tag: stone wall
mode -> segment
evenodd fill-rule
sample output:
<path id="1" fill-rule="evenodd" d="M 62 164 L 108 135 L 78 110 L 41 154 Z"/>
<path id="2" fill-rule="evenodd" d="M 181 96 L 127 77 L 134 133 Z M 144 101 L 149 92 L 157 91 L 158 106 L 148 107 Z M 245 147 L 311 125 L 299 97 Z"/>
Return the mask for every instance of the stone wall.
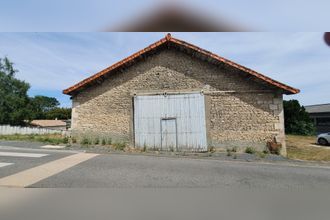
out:
<path id="1" fill-rule="evenodd" d="M 282 154 L 286 154 L 285 143 L 284 127 L 283 112 L 282 95 L 274 93 L 239 93 L 210 94 L 209 103 L 210 103 L 209 112 L 209 132 L 210 140 L 209 144 L 216 147 L 233 147 L 244 148 L 248 146 L 254 147 L 260 150 L 264 149 L 266 142 L 274 140 L 274 138 L 284 146 Z"/>
<path id="2" fill-rule="evenodd" d="M 282 94 L 277 90 L 246 76 L 236 70 L 214 65 L 172 49 L 166 49 L 128 68 L 122 73 L 114 73 L 101 84 L 85 89 L 73 97 L 72 126 L 73 133 L 103 134 L 112 136 L 119 139 L 133 140 L 133 130 L 132 125 L 133 105 L 132 98 L 135 94 L 145 92 L 163 92 L 167 91 L 174 92 L 203 90 L 206 98 L 206 109 L 208 140 L 209 144 L 218 147 L 226 147 L 230 145 L 249 146 L 265 146 L 265 142 L 275 137 L 284 144 L 284 131 L 282 103 Z"/>

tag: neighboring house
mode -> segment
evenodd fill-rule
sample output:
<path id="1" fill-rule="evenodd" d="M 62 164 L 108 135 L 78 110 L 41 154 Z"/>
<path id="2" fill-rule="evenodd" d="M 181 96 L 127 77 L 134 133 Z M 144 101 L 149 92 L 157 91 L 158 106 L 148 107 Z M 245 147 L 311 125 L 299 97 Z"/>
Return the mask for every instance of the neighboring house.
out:
<path id="1" fill-rule="evenodd" d="M 314 105 L 304 106 L 306 110 L 309 114 L 312 119 L 313 119 L 316 129 L 317 133 L 323 133 L 330 132 L 330 103 L 328 104 L 324 104 Z"/>
<path id="2" fill-rule="evenodd" d="M 36 127 L 49 129 L 56 130 L 66 130 L 67 126 L 67 123 L 65 121 L 59 120 L 32 120 L 30 123 L 31 126 Z"/>
<path id="3" fill-rule="evenodd" d="M 136 147 L 145 147 L 166 150 L 183 150 L 204 151 L 211 147 L 246 147 L 250 146 L 263 149 L 268 141 L 276 140 L 283 145 L 281 154 L 286 154 L 282 94 L 297 94 L 299 90 L 274 80 L 261 74 L 191 44 L 172 37 L 169 33 L 166 37 L 123 60 L 63 91 L 72 97 L 73 104 L 72 113 L 72 135 L 108 135 L 115 139 L 122 139 L 127 140 Z"/>

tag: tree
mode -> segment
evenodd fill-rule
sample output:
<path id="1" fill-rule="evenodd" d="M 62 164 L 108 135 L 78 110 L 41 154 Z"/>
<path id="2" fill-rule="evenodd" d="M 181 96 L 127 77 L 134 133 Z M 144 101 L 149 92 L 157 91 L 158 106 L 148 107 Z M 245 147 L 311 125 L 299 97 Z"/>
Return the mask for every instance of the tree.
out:
<path id="1" fill-rule="evenodd" d="M 299 101 L 295 100 L 288 100 L 290 101 L 285 101 L 283 102 L 285 121 L 285 127 L 286 133 L 290 134 L 307 135 L 314 135 L 315 133 L 315 127 L 304 107 L 300 105 Z"/>
<path id="2" fill-rule="evenodd" d="M 62 120 L 67 120 L 71 118 L 71 108 L 55 108 L 47 112 L 46 113 L 46 119 L 57 119 L 55 118 Z"/>
<path id="3" fill-rule="evenodd" d="M 32 119 L 45 119 L 46 117 L 47 112 L 48 112 L 58 107 L 60 104 L 57 99 L 52 97 L 42 96 L 39 95 L 32 98 L 30 98 L 30 107 L 33 113 Z"/>
<path id="4" fill-rule="evenodd" d="M 25 123 L 24 119 L 28 119 L 31 117 L 30 112 L 26 107 L 29 103 L 29 98 L 27 92 L 30 87 L 30 85 L 24 81 L 16 79 L 15 75 L 18 71 L 13 68 L 13 63 L 9 61 L 10 60 L 6 57 L 3 59 L 0 58 L 0 124 L 21 125 Z"/>
<path id="5" fill-rule="evenodd" d="M 6 57 L 2 59 L 0 57 L 0 124 L 19 125 L 23 125 L 27 122 L 33 119 L 56 119 L 54 118 L 63 119 L 69 119 L 71 115 L 71 109 L 61 108 L 57 107 L 60 105 L 59 101 L 55 98 L 51 97 L 43 96 L 28 97 L 27 93 L 30 86 L 29 84 L 16 78 L 15 79 L 15 73 L 19 72 L 15 69 L 14 70 L 13 63 Z"/>

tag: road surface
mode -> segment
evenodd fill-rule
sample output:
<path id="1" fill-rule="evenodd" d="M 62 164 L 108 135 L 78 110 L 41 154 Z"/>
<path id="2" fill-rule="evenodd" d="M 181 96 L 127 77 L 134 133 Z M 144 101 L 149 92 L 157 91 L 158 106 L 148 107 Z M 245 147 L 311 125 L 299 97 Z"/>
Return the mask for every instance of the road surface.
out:
<path id="1" fill-rule="evenodd" d="M 164 157 L 160 157 L 137 155 L 99 154 L 93 154 L 61 150 L 46 150 L 37 145 L 32 148 L 26 148 L 0 145 L 0 151 L 0 187 L 57 188 L 141 188 L 173 188 L 184 187 L 229 188 L 238 189 L 242 188 L 273 189 L 330 188 L 330 167 L 304 164 L 273 163 L 230 161 L 211 159 L 199 159 Z"/>

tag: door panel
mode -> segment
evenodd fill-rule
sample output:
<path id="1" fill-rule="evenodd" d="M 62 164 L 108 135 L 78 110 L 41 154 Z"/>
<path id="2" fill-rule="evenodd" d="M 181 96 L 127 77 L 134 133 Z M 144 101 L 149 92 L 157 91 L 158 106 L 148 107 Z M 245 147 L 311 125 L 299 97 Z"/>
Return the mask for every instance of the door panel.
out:
<path id="1" fill-rule="evenodd" d="M 207 147 L 206 128 L 204 95 L 200 93 L 191 93 L 187 94 L 178 94 L 156 95 L 143 95 L 134 97 L 134 129 L 135 147 L 144 147 L 156 149 L 161 149 L 163 144 L 167 148 L 171 145 L 175 145 L 179 151 L 206 151 Z M 176 119 L 173 121 L 167 121 L 162 119 Z M 176 131 L 176 138 L 174 138 L 174 127 Z M 166 139 L 162 139 L 163 132 L 167 134 L 163 137 Z M 167 128 L 166 133 L 162 127 Z"/>
<path id="2" fill-rule="evenodd" d="M 176 119 L 162 119 L 161 122 L 161 149 L 164 150 L 176 151 L 177 149 L 177 134 Z"/>

